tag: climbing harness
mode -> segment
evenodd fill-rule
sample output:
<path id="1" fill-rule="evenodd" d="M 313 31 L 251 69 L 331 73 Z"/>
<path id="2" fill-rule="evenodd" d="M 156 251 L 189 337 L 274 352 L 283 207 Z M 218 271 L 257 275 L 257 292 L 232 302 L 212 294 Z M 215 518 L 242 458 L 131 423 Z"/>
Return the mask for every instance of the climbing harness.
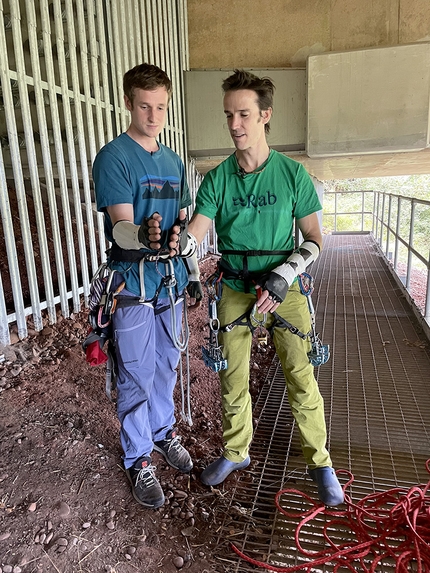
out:
<path id="1" fill-rule="evenodd" d="M 181 417 L 191 426 L 192 422 L 190 402 L 190 375 L 188 345 L 189 339 L 189 333 L 186 298 L 186 290 L 182 295 L 178 295 L 176 278 L 172 259 L 150 256 L 149 260 L 155 263 L 157 272 L 161 277 L 160 284 L 152 300 L 145 300 L 144 277 L 144 263 L 146 259 L 142 258 L 138 261 L 129 254 L 127 262 L 139 262 L 140 296 L 125 296 L 120 294 L 125 287 L 124 280 L 114 290 L 112 287 L 114 276 L 117 271 L 110 269 L 107 263 L 103 263 L 96 272 L 91 282 L 89 301 L 89 313 L 88 320 L 91 327 L 82 347 L 91 366 L 106 364 L 106 374 L 105 387 L 108 398 L 114 402 L 113 394 L 116 389 L 118 368 L 111 321 L 113 315 L 117 309 L 141 305 L 151 306 L 157 315 L 170 309 L 170 324 L 172 340 L 175 347 L 182 353 L 186 351 L 186 387 L 185 389 L 182 359 L 180 362 L 181 410 Z M 177 317 L 177 305 L 183 300 L 184 312 L 180 335 L 178 335 L 176 327 Z M 155 309 L 159 294 L 164 285 L 168 295 L 169 304 Z M 160 262 L 164 263 L 164 273 L 160 271 Z"/>
<path id="2" fill-rule="evenodd" d="M 215 273 L 206 281 L 205 285 L 207 289 L 208 293 L 209 323 L 210 334 L 209 335 L 207 347 L 202 346 L 202 352 L 204 363 L 215 372 L 227 369 L 227 360 L 223 358 L 221 347 L 218 341 L 218 336 L 220 324 L 217 314 L 217 303 L 221 297 L 221 286 L 222 272 L 219 274 Z"/>
<path id="3" fill-rule="evenodd" d="M 289 567 L 282 567 L 258 561 L 242 552 L 232 543 L 232 550 L 240 557 L 256 567 L 279 573 L 292 573 L 298 571 L 310 571 L 318 570 L 326 564 L 330 564 L 334 572 L 344 571 L 370 573 L 383 570 L 384 563 L 390 562 L 389 569 L 401 573 L 416 571 L 422 573 L 430 571 L 430 529 L 429 525 L 430 505 L 430 480 L 425 484 L 419 484 L 408 488 L 398 487 L 382 492 L 371 493 L 354 504 L 349 495 L 345 494 L 346 510 L 328 508 L 297 489 L 290 488 L 279 490 L 275 497 L 275 504 L 278 510 L 290 520 L 296 518 L 300 519 L 295 531 L 295 549 L 298 553 L 299 564 Z M 310 524 L 313 531 L 320 526 L 321 530 L 320 538 L 325 540 L 327 546 L 320 550 L 309 550 L 309 541 L 305 528 Z M 303 507 L 307 504 L 311 505 L 310 509 L 298 512 L 284 509 L 280 503 L 280 499 L 285 494 L 288 500 L 293 496 L 303 497 Z M 347 474 L 348 480 L 342 489 L 344 490 L 355 481 L 353 474 L 346 470 L 337 470 L 336 475 Z M 307 547 L 303 547 L 300 537 L 303 528 Z M 424 464 L 430 475 L 430 459 Z"/>
<path id="4" fill-rule="evenodd" d="M 306 297 L 311 319 L 311 329 L 308 333 L 304 333 L 275 312 L 271 313 L 274 319 L 273 324 L 266 329 L 265 325 L 268 314 L 263 314 L 262 319 L 258 318 L 258 310 L 255 304 L 251 310 L 244 313 L 227 325 L 221 326 L 217 314 L 217 302 L 221 299 L 222 285 L 222 278 L 234 278 L 242 280 L 242 271 L 235 271 L 229 268 L 221 259 L 217 270 L 205 283 L 208 294 L 209 325 L 210 333 L 207 347 L 202 347 L 204 364 L 216 372 L 227 369 L 227 360 L 223 357 L 221 347 L 218 341 L 218 332 L 229 332 L 237 326 L 247 326 L 253 335 L 257 330 L 258 342 L 262 345 L 267 345 L 267 331 L 272 336 L 275 328 L 283 328 L 305 340 L 309 339 L 311 343 L 311 349 L 308 353 L 309 362 L 314 366 L 319 366 L 324 364 L 328 361 L 330 356 L 329 345 L 323 345 L 316 330 L 315 321 L 315 310 L 311 298 L 314 288 L 314 280 L 312 276 L 305 272 L 298 276 L 298 282 L 301 293 Z M 256 287 L 257 298 L 261 297 L 261 287 Z M 262 282 L 260 274 L 258 282 Z M 252 253 L 262 253 L 260 250 Z M 253 279 L 254 284 L 257 279 Z"/>

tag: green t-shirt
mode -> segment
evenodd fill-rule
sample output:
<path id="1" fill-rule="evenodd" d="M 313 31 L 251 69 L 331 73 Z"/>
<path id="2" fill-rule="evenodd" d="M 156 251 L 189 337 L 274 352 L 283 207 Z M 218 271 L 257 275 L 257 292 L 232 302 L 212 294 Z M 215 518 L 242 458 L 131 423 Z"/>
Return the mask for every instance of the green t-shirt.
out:
<path id="1" fill-rule="evenodd" d="M 198 191 L 194 213 L 203 215 L 215 220 L 219 251 L 228 250 L 248 251 L 253 250 L 294 250 L 294 219 L 300 219 L 322 209 L 312 180 L 302 165 L 278 152 L 271 149 L 268 159 L 255 172 L 242 175 L 234 153 L 206 175 Z M 268 272 L 286 260 L 286 255 L 261 255 L 248 257 L 248 269 L 252 272 L 263 273 Z M 233 269 L 243 270 L 243 255 L 224 254 L 223 258 Z M 242 291 L 244 287 L 243 282 L 228 280 L 227 284 L 236 290 Z"/>

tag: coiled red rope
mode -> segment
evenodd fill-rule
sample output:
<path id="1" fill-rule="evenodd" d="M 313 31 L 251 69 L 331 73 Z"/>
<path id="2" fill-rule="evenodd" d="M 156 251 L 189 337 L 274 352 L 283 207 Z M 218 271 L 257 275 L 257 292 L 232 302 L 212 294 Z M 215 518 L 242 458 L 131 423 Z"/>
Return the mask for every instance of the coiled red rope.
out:
<path id="1" fill-rule="evenodd" d="M 258 561 L 246 555 L 232 543 L 232 548 L 234 552 L 249 563 L 266 570 L 282 573 L 291 573 L 299 570 L 310 572 L 313 567 L 329 563 L 334 564 L 333 573 L 337 573 L 341 568 L 356 573 L 375 573 L 378 567 L 387 560 L 395 566 L 395 573 L 430 573 L 430 481 L 407 489 L 398 487 L 379 493 L 372 493 L 354 504 L 344 490 L 355 481 L 353 476 L 348 470 L 337 470 L 337 475 L 346 474 L 349 479 L 343 487 L 347 509 L 341 511 L 329 508 L 314 500 L 307 495 L 295 489 L 282 489 L 275 495 L 275 503 L 278 510 L 289 518 L 302 518 L 295 531 L 295 541 L 298 551 L 310 561 L 291 567 L 281 567 Z M 324 550 L 313 552 L 305 550 L 301 545 L 300 536 L 302 529 L 317 516 L 333 517 L 322 522 L 323 534 L 327 546 Z M 311 508 L 303 512 L 289 512 L 280 506 L 280 498 L 286 494 L 294 494 L 302 497 L 311 504 Z M 337 525 L 349 540 L 340 544 L 331 537 L 329 531 L 336 531 Z M 430 458 L 426 463 L 427 471 L 430 475 Z"/>

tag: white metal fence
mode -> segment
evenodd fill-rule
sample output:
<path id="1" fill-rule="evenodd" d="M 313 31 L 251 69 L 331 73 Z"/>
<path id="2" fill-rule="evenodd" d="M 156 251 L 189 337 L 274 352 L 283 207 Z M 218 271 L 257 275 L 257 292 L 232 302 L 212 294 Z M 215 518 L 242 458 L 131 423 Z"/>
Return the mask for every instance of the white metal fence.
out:
<path id="1" fill-rule="evenodd" d="M 186 161 L 182 74 L 188 67 L 186 0 L 0 0 L 0 207 L 1 219 L 0 250 L 0 344 L 7 345 L 10 341 L 10 324 L 16 323 L 18 338 L 27 336 L 27 317 L 31 315 L 35 330 L 42 330 L 44 310 L 50 324 L 57 320 L 57 307 L 65 318 L 81 309 L 82 302 L 87 302 L 91 277 L 105 257 L 105 243 L 101 216 L 95 210 L 90 168 L 97 152 L 101 147 L 128 127 L 128 113 L 123 105 L 122 86 L 123 73 L 135 65 L 144 61 L 161 66 L 172 79 L 174 90 L 166 127 L 160 138 Z"/>

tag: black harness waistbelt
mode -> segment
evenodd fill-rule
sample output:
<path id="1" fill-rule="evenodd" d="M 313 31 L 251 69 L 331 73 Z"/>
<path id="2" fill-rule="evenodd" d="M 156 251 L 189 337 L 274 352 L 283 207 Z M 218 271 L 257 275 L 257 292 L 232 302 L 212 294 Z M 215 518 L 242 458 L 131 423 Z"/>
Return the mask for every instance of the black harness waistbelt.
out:
<path id="1" fill-rule="evenodd" d="M 138 262 L 143 259 L 152 262 L 157 260 L 161 257 L 155 252 L 146 252 L 142 250 L 126 249 L 121 248 L 114 242 L 111 247 L 107 252 L 108 257 L 113 261 L 122 262 L 129 262 L 131 263 Z"/>
<path id="2" fill-rule="evenodd" d="M 242 270 L 233 269 L 222 257 L 218 263 L 218 268 L 223 274 L 224 278 L 229 279 L 242 280 L 244 283 L 244 289 L 245 293 L 249 293 L 250 282 L 253 282 L 265 280 L 269 273 L 265 273 L 249 271 L 248 262 L 248 257 L 259 256 L 284 255 L 286 257 L 290 256 L 293 251 L 291 250 L 249 250 L 245 251 L 241 250 L 222 250 L 220 255 L 238 255 L 243 257 L 243 266 Z"/>

